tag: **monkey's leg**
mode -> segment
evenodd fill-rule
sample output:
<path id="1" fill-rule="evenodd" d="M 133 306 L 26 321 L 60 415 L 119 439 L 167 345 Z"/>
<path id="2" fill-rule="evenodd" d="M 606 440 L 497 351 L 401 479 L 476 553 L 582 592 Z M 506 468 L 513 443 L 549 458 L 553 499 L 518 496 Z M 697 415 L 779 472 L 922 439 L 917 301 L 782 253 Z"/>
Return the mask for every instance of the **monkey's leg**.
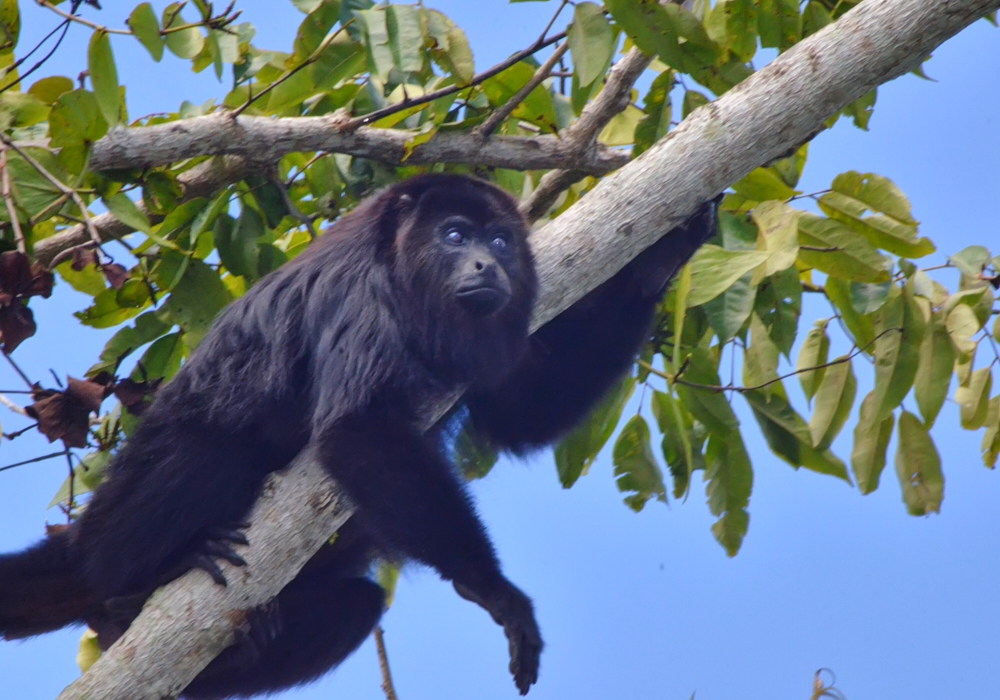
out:
<path id="1" fill-rule="evenodd" d="M 329 579 L 322 570 L 296 578 L 283 590 L 268 609 L 248 618 L 248 626 L 240 640 L 217 657 L 185 690 L 185 697 L 204 700 L 277 691 L 316 679 L 340 663 L 366 639 L 382 615 L 385 596 L 382 588 L 366 578 Z"/>

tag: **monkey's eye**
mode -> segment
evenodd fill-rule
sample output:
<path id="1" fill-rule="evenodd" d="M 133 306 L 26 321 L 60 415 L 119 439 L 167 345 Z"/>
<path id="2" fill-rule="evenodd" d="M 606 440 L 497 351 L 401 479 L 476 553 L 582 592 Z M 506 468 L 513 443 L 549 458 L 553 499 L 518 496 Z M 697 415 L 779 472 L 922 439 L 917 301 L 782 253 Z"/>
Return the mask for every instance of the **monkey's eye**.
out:
<path id="1" fill-rule="evenodd" d="M 446 241 L 454 245 L 460 245 L 465 242 L 466 238 L 457 228 L 450 228 L 443 234 Z"/>
<path id="2" fill-rule="evenodd" d="M 506 252 L 509 245 L 508 241 L 502 236 L 497 236 L 491 241 L 491 245 L 495 251 L 500 252 Z"/>

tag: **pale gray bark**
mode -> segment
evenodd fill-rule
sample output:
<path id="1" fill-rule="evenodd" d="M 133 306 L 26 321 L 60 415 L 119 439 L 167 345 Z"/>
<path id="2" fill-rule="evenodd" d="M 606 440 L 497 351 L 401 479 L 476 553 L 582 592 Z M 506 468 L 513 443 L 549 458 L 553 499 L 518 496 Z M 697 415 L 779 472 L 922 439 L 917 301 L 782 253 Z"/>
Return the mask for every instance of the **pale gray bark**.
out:
<path id="1" fill-rule="evenodd" d="M 392 164 L 460 163 L 526 170 L 533 169 L 572 168 L 599 175 L 612 171 L 628 162 L 628 154 L 603 147 L 583 152 L 574 149 L 556 136 L 495 136 L 485 140 L 474 132 L 443 132 L 418 147 L 407 157 L 406 146 L 413 135 L 403 130 L 362 127 L 350 132 L 344 131 L 345 119 L 337 115 L 317 117 L 272 118 L 243 116 L 234 117 L 226 111 L 153 126 L 115 129 L 95 144 L 89 167 L 95 170 L 156 167 L 199 156 L 210 155 L 238 156 L 254 162 L 269 164 L 292 152 L 327 151 L 364 157 Z"/>
<path id="2" fill-rule="evenodd" d="M 716 102 L 695 112 L 677 130 L 634 162 L 604 180 L 592 193 L 532 237 L 542 288 L 532 327 L 539 327 L 623 267 L 633 257 L 729 184 L 808 139 L 830 115 L 876 86 L 918 66 L 931 50 L 972 22 L 1000 6 L 1000 0 L 867 0 L 834 24 L 804 41 Z M 243 620 L 242 609 L 268 600 L 333 532 L 349 510 L 320 466 L 306 456 L 299 457 L 287 472 L 275 477 L 253 512 L 246 572 L 223 564 L 232 584 L 226 588 L 215 586 L 203 572 L 192 572 L 158 592 L 122 639 L 81 678 L 60 695 L 61 699 L 141 700 L 173 697 L 233 639 L 232 628 Z"/>

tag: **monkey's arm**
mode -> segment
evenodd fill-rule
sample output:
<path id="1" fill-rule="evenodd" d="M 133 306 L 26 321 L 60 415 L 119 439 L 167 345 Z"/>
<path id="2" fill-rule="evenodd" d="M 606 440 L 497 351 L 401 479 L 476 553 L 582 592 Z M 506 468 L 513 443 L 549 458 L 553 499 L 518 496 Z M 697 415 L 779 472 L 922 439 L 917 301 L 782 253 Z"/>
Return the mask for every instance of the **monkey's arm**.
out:
<path id="1" fill-rule="evenodd" d="M 358 415 L 338 419 L 314 433 L 321 461 L 358 507 L 355 516 L 383 551 L 415 559 L 435 568 L 444 579 L 452 581 L 460 594 L 482 606 L 503 627 L 510 646 L 510 669 L 522 694 L 535 682 L 542 643 L 530 600 L 503 575 L 492 546 L 470 500 L 439 449 L 435 436 L 420 435 L 406 416 L 390 408 L 370 408 Z M 385 401 L 388 407 L 399 402 Z"/>
<path id="2" fill-rule="evenodd" d="M 498 387 L 471 393 L 467 400 L 474 428 L 495 446 L 517 452 L 549 444 L 575 427 L 628 369 L 648 336 L 656 307 L 668 282 L 692 256 L 699 246 L 716 232 L 716 202 L 707 202 L 692 217 L 644 251 L 617 274 L 532 335 L 530 352 L 520 367 Z"/>

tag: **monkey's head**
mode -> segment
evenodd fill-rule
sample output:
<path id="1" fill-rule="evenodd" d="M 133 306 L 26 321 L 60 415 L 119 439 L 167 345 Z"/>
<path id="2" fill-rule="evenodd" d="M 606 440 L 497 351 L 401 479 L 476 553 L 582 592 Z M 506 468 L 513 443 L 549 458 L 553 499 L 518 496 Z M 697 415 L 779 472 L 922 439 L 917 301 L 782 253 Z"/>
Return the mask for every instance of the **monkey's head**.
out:
<path id="1" fill-rule="evenodd" d="M 488 183 L 462 175 L 420 175 L 391 188 L 384 196 L 391 198 L 386 207 L 394 213 L 392 263 L 393 274 L 405 298 L 398 300 L 405 313 L 411 344 L 425 355 L 424 360 L 439 371 L 456 371 L 468 381 L 496 381 L 518 360 L 526 347 L 528 326 L 537 288 L 533 259 L 527 242 L 528 228 L 511 195 Z"/>

